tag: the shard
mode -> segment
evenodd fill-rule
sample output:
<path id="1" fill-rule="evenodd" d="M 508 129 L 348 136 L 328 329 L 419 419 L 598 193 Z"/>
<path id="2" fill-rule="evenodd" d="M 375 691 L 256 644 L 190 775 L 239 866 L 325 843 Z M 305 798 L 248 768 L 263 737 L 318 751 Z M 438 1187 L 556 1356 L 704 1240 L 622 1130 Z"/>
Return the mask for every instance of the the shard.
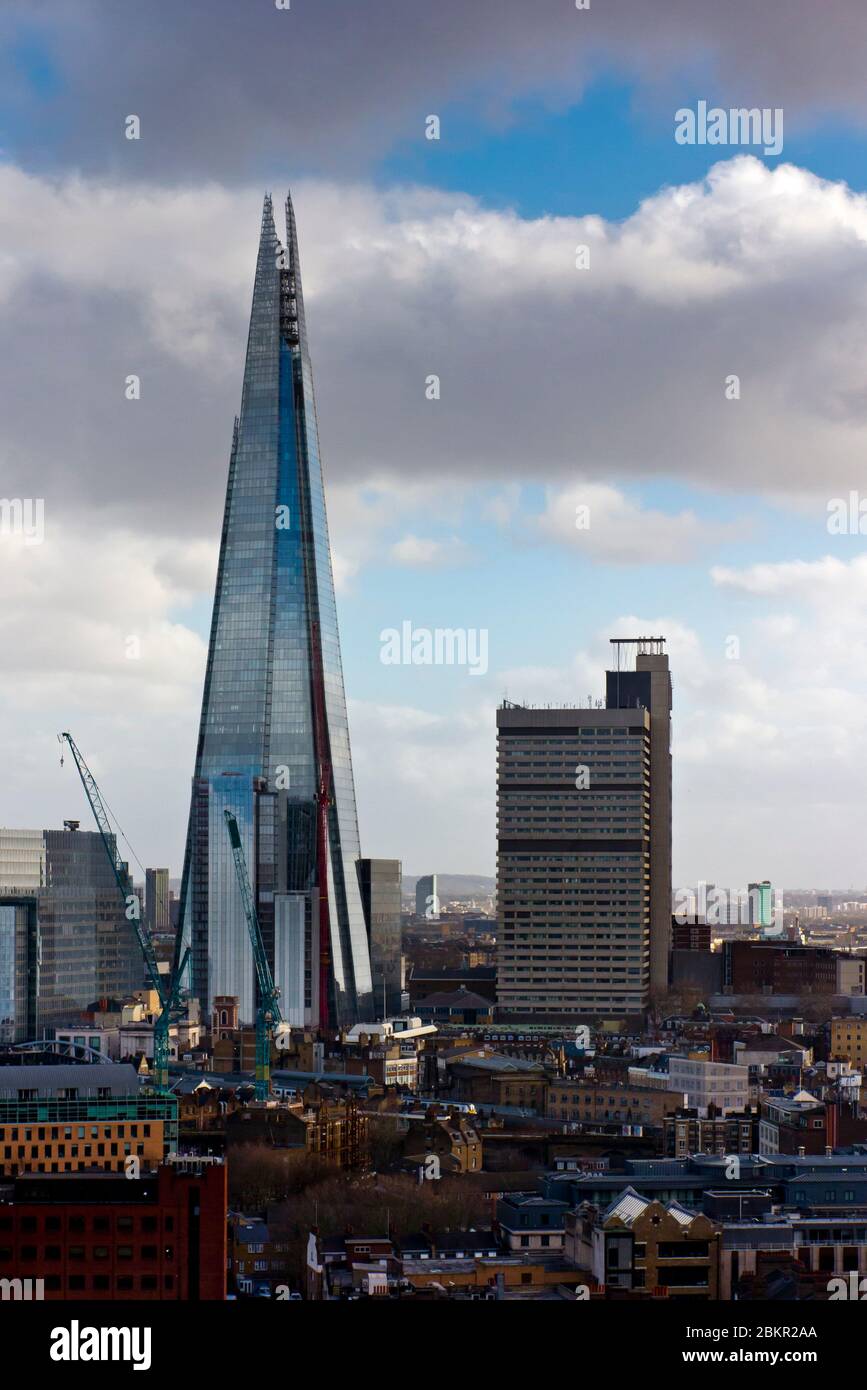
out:
<path id="1" fill-rule="evenodd" d="M 240 411 L 234 427 L 181 892 L 182 939 L 191 945 L 191 984 L 206 1017 L 220 997 L 237 997 L 242 1022 L 251 1023 L 256 1005 L 253 961 L 224 821 L 225 806 L 237 817 L 253 885 L 263 938 L 279 988 L 284 1019 L 293 1024 L 347 1025 L 373 1016 L 369 947 L 357 872 L 359 849 L 355 795 L 310 357 L 308 351 L 294 211 L 287 197 L 285 243 L 278 240 L 270 195 L 264 202 Z"/>

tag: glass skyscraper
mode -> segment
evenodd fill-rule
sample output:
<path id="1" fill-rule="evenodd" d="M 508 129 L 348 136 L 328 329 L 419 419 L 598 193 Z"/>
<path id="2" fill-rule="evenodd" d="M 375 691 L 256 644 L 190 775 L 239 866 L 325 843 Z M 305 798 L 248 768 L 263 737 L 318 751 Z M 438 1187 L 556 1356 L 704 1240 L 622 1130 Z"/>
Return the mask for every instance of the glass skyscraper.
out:
<path id="1" fill-rule="evenodd" d="M 125 919 L 123 903 L 100 834 L 75 830 L 28 830 L 0 828 L 0 1043 L 37 1039 L 46 1029 L 74 1022 L 99 999 L 122 999 L 144 985 L 144 967 L 132 925 Z"/>
<path id="2" fill-rule="evenodd" d="M 403 1000 L 402 932 L 401 909 L 402 866 L 399 860 L 361 859 L 359 873 L 364 910 L 369 930 L 369 942 L 376 1008 L 384 1019 L 400 1014 Z"/>
<path id="3" fill-rule="evenodd" d="M 294 211 L 287 198 L 285 243 L 278 239 L 269 195 L 263 209 L 240 412 L 234 428 L 182 883 L 181 919 L 184 939 L 191 947 L 192 988 L 207 1011 L 218 994 L 238 997 L 242 1022 L 252 1022 L 255 1006 L 253 961 L 223 815 L 228 806 L 237 819 L 255 894 L 264 943 L 292 1023 L 350 1024 L 373 1016 L 369 951 L 357 872 L 359 837 L 311 366 L 308 350 Z"/>

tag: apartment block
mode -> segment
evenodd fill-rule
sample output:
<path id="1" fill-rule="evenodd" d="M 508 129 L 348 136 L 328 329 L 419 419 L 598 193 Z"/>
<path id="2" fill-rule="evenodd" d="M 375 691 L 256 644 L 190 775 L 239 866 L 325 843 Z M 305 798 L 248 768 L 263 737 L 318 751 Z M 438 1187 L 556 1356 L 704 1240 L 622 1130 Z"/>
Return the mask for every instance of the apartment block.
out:
<path id="1" fill-rule="evenodd" d="M 713 1113 L 703 1116 L 696 1111 L 680 1107 L 663 1118 L 663 1152 L 666 1157 L 682 1159 L 694 1154 L 749 1155 L 759 1150 L 759 1115 L 757 1110 L 747 1109 L 742 1115 L 735 1112 L 724 1115 Z"/>
<path id="2" fill-rule="evenodd" d="M 620 670 L 622 642 L 616 642 L 618 669 L 607 672 L 606 707 L 553 709 L 504 703 L 498 712 L 498 1003 L 500 1016 L 579 1022 L 641 1015 L 652 987 L 666 988 L 671 928 L 671 825 L 670 678 L 660 639 L 636 639 L 635 669 Z"/>

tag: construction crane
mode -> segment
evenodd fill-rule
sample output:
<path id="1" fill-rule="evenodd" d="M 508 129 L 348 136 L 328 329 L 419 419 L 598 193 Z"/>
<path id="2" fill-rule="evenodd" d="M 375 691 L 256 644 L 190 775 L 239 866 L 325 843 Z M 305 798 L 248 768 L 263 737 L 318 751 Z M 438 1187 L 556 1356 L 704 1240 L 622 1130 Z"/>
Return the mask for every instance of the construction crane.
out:
<path id="1" fill-rule="evenodd" d="M 265 951 L 237 821 L 231 810 L 226 808 L 224 814 L 234 861 L 238 885 L 247 922 L 257 977 L 258 997 L 255 1025 L 256 1064 L 255 1071 L 255 1097 L 257 1101 L 267 1100 L 270 1093 L 270 1074 L 271 1042 L 274 1031 L 283 1021 L 279 1005 L 279 988 L 275 986 L 271 970 Z"/>
<path id="2" fill-rule="evenodd" d="M 160 973 L 151 936 L 142 923 L 140 905 L 125 862 L 120 857 L 99 787 L 70 733 L 64 732 L 57 735 L 60 743 L 66 742 L 73 757 L 107 854 L 124 904 L 125 917 L 133 925 L 144 962 L 149 983 L 158 996 L 160 1009 L 154 1024 L 154 1079 L 157 1089 L 168 1089 L 169 1038 L 170 1024 L 183 1013 L 180 985 L 190 950 L 185 951 L 177 969 L 168 978 Z"/>

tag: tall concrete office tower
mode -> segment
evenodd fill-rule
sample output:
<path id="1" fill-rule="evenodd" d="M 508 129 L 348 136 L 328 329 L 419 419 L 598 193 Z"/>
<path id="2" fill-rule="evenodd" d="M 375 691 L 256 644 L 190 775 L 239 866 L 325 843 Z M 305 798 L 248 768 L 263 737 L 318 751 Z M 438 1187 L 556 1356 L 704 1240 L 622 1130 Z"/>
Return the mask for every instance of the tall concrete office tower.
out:
<path id="1" fill-rule="evenodd" d="M 192 985 L 206 1014 L 215 995 L 238 997 L 242 1022 L 252 1022 L 255 1007 L 253 961 L 222 812 L 229 806 L 238 821 L 266 949 L 294 1022 L 349 1024 L 373 1017 L 369 948 L 356 868 L 359 850 L 355 796 L 319 446 L 294 213 L 287 198 L 285 242 L 278 239 L 269 195 L 263 209 L 240 412 L 232 443 L 181 895 L 181 940 L 191 943 Z"/>
<path id="2" fill-rule="evenodd" d="M 671 829 L 670 680 L 660 638 L 615 643 L 616 669 L 607 673 L 606 704 L 590 708 L 529 708 L 506 702 L 498 712 L 498 1006 L 504 1016 L 580 1022 L 604 1019 L 638 1019 L 647 1005 L 651 987 L 666 988 L 671 908 Z M 635 669 L 625 670 L 623 650 L 637 646 Z"/>

